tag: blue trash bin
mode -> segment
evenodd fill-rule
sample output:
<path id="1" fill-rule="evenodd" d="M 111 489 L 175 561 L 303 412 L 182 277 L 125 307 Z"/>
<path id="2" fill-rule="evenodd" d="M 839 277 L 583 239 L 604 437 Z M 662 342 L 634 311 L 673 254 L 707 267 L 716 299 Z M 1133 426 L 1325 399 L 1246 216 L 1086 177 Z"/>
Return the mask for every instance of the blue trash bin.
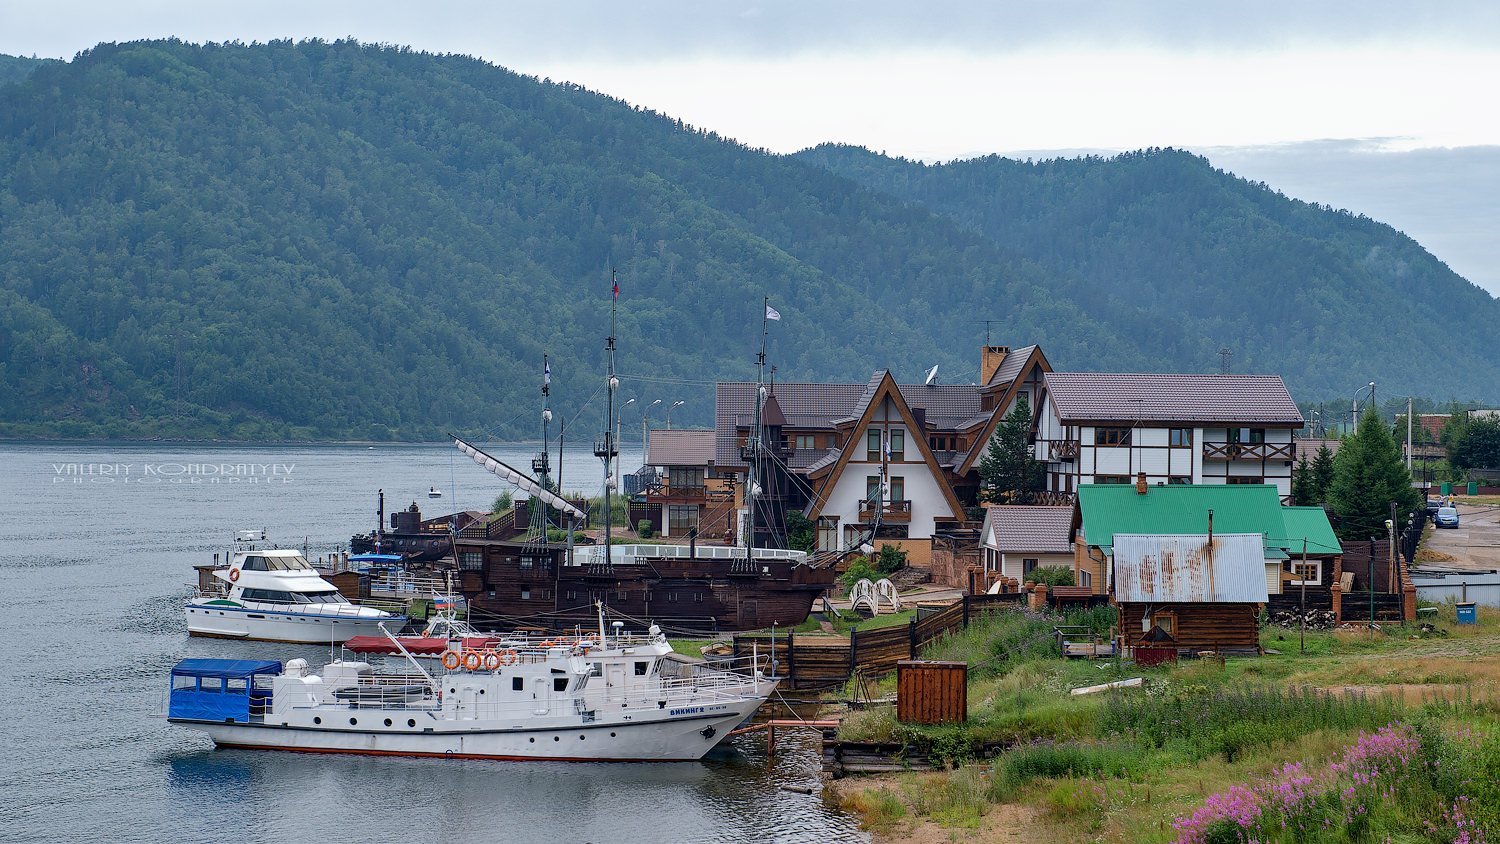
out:
<path id="1" fill-rule="evenodd" d="M 1477 609 L 1474 602 L 1456 604 L 1456 619 L 1458 624 L 1463 625 L 1473 625 L 1477 624 Z"/>

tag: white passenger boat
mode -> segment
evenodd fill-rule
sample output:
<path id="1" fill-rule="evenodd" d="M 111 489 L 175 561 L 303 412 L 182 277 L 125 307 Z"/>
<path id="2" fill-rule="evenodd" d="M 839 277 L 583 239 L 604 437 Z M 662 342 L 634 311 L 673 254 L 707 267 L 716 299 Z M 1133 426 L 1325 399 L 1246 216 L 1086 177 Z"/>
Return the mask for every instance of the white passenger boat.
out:
<path id="1" fill-rule="evenodd" d="M 699 759 L 751 716 L 776 685 L 752 670 L 749 675 L 706 669 L 671 677 L 660 670 L 660 658 L 648 656 L 612 669 L 596 665 L 581 644 L 555 643 L 551 647 L 531 646 L 461 653 L 458 667 L 429 673 L 414 659 L 407 660 L 405 673 L 378 674 L 366 661 L 335 661 L 314 675 L 300 658 L 281 666 L 281 662 L 185 659 L 172 669 L 168 721 L 204 731 L 220 746 L 317 752 L 523 760 L 592 761 L 678 761 Z"/>
<path id="2" fill-rule="evenodd" d="M 382 621 L 399 627 L 405 623 L 405 617 L 374 608 L 353 604 L 319 574 L 299 550 L 257 549 L 256 542 L 243 536 L 237 540 L 228 566 L 211 572 L 219 588 L 198 593 L 187 601 L 185 611 L 189 635 L 317 644 L 342 643 L 355 636 L 379 633 Z"/>

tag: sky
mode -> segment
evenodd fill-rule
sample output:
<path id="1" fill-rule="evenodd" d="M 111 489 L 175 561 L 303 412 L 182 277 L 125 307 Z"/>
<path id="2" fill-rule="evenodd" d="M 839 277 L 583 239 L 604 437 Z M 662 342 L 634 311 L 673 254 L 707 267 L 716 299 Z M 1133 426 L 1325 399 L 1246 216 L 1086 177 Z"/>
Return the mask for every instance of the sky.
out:
<path id="1" fill-rule="evenodd" d="M 1500 110 L 1494 107 L 1500 74 L 1500 3 L 1474 2 L 1131 0 L 892 2 L 718 2 L 711 0 L 612 2 L 363 2 L 174 0 L 5 0 L 0 6 L 0 53 L 67 58 L 97 43 L 172 36 L 194 41 L 348 37 L 480 57 L 517 71 L 581 84 L 774 152 L 789 152 L 831 140 L 931 162 L 998 152 L 1043 157 L 1079 150 L 1110 152 L 1159 145 L 1190 149 L 1231 171 L 1300 198 L 1360 212 L 1404 230 L 1471 281 L 1500 294 L 1500 156 Z"/>

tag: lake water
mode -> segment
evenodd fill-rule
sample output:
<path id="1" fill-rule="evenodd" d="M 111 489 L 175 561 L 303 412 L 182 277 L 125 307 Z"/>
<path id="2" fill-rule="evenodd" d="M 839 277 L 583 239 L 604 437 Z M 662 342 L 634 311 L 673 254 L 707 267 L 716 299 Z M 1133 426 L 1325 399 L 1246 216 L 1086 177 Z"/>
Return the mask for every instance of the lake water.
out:
<path id="1" fill-rule="evenodd" d="M 235 530 L 266 528 L 277 542 L 328 551 L 375 525 L 376 489 L 385 489 L 388 512 L 416 501 L 428 515 L 488 507 L 503 485 L 452 449 L 441 446 L 311 447 L 0 444 L 0 633 L 0 715 L 6 723 L 0 755 L 0 841 L 375 841 L 416 840 L 538 842 L 833 842 L 865 840 L 852 817 L 824 806 L 819 797 L 783 791 L 781 785 L 817 786 L 814 736 L 781 737 L 774 765 L 768 765 L 761 737 L 734 738 L 701 763 L 643 764 L 516 763 L 380 758 L 213 749 L 206 737 L 157 717 L 164 707 L 167 671 L 188 656 L 326 660 L 327 648 L 188 638 L 181 606 L 196 565 L 225 550 Z M 565 489 L 598 490 L 600 463 L 581 451 L 563 466 Z M 496 457 L 525 468 L 536 446 L 489 448 Z M 641 463 L 638 450 L 621 454 L 627 471 Z M 426 498 L 432 485 L 445 492 L 438 502 Z"/>

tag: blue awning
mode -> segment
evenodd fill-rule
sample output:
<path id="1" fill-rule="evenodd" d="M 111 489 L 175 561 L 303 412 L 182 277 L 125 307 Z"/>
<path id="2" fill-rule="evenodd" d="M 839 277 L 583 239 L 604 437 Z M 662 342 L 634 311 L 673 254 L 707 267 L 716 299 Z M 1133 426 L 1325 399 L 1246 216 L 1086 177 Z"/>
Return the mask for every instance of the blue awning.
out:
<path id="1" fill-rule="evenodd" d="M 174 666 L 171 672 L 173 676 L 214 677 L 227 679 L 236 678 L 248 678 L 256 674 L 274 673 L 279 674 L 282 669 L 282 662 L 272 660 L 234 660 L 195 658 L 182 660 Z"/>
<path id="2" fill-rule="evenodd" d="M 367 554 L 350 555 L 349 562 L 386 563 L 398 563 L 403 561 L 403 556 L 398 554 L 387 554 L 365 553 Z"/>

